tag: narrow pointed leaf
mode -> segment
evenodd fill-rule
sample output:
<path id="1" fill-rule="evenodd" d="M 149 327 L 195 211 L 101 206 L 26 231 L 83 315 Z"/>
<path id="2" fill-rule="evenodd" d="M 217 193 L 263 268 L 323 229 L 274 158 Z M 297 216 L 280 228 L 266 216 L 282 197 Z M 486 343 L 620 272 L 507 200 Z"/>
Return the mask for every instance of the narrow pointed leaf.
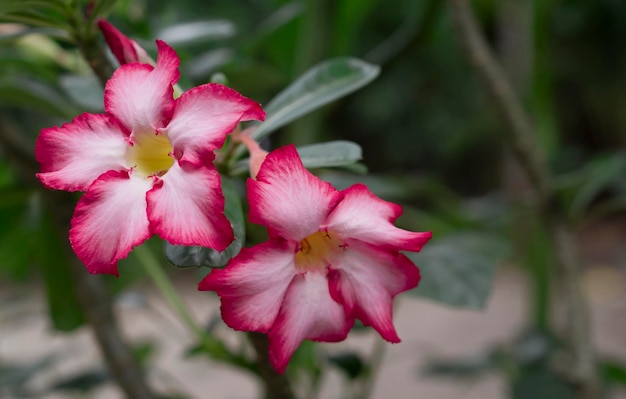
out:
<path id="1" fill-rule="evenodd" d="M 362 152 L 361 148 L 358 144 L 348 141 L 339 140 L 302 146 L 297 148 L 299 154 L 305 167 L 311 169 L 315 168 L 336 167 L 354 164 L 362 159 Z M 247 172 L 249 167 L 249 159 L 245 159 L 236 163 L 231 170 L 231 175 L 239 175 Z"/>
<path id="2" fill-rule="evenodd" d="M 310 168 L 330 167 L 341 166 L 354 163 L 362 159 L 362 151 L 360 146 L 354 142 L 338 140 L 334 141 L 303 146 L 299 147 L 297 150 L 305 167 Z"/>
<path id="3" fill-rule="evenodd" d="M 236 33 L 236 27 L 234 23 L 228 20 L 204 20 L 206 21 L 186 22 L 169 26 L 159 31 L 157 36 L 169 44 L 176 47 L 185 46 L 212 41 L 227 39 L 233 37 Z"/>
<path id="4" fill-rule="evenodd" d="M 574 215 L 575 218 L 580 218 L 600 192 L 622 177 L 626 171 L 626 154 L 622 153 L 618 153 L 610 156 L 601 157 L 590 162 L 584 167 L 584 172 L 580 187 L 577 191 L 572 201 L 570 212 Z"/>
<path id="5" fill-rule="evenodd" d="M 0 79 L 0 104 L 18 105 L 27 108 L 40 110 L 55 116 L 64 117 L 70 117 L 79 111 L 53 88 L 47 84 L 35 79 L 17 78 L 12 79 Z"/>
<path id="6" fill-rule="evenodd" d="M 252 135 L 257 141 L 279 128 L 302 116 L 331 102 L 355 91 L 370 82 L 379 75 L 380 67 L 352 58 L 336 58 L 324 62 L 315 66 L 280 93 L 264 108 L 267 114 L 266 120 L 260 124 Z"/>
<path id="7" fill-rule="evenodd" d="M 59 15 L 63 15 L 52 10 L 52 12 L 27 11 L 0 13 L 0 22 L 12 22 L 19 23 L 35 27 L 58 29 L 66 31 L 71 31 L 72 27 Z"/>
<path id="8" fill-rule="evenodd" d="M 0 16 L 10 13 L 17 12 L 33 10 L 54 9 L 61 11 L 65 10 L 63 4 L 58 1 L 54 0 L 2 0 L 0 3 Z"/>

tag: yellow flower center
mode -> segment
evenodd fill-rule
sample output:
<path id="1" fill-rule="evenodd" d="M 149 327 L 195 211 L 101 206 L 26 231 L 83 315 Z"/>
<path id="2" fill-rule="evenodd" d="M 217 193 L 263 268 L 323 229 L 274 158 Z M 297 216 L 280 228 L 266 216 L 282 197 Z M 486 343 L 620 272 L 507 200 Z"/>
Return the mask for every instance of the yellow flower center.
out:
<path id="1" fill-rule="evenodd" d="M 164 135 L 158 135 L 151 132 L 146 134 L 138 134 L 134 136 L 134 141 L 127 151 L 127 159 L 136 172 L 145 177 L 157 175 L 158 176 L 164 175 L 174 163 L 173 148 L 168 138 Z"/>
<path id="2" fill-rule="evenodd" d="M 346 246 L 335 234 L 328 230 L 323 231 L 319 231 L 308 236 L 299 243 L 298 249 L 295 255 L 295 265 L 297 269 L 301 271 L 316 270 L 324 270 L 327 266 L 331 264 L 334 257 L 343 250 Z"/>

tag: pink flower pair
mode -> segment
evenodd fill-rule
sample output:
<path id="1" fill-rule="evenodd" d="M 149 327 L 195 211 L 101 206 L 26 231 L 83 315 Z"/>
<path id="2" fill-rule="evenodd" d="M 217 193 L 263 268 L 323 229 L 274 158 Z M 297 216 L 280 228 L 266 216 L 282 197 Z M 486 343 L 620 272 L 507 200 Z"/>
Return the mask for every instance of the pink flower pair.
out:
<path id="1" fill-rule="evenodd" d="M 174 50 L 157 40 L 158 56 L 155 67 L 142 62 L 137 45 L 102 20 L 100 25 L 121 65 L 105 87 L 105 114 L 82 114 L 66 125 L 42 130 L 36 145 L 36 156 L 42 167 L 38 177 L 46 187 L 55 189 L 86 192 L 78 202 L 72 221 L 70 240 L 75 252 L 91 273 L 118 274 L 117 262 L 154 233 L 174 244 L 202 246 L 223 250 L 234 240 L 231 225 L 224 215 L 224 199 L 220 186 L 220 177 L 213 163 L 215 150 L 222 146 L 226 137 L 242 120 L 263 119 L 266 115 L 257 103 L 224 86 L 213 84 L 202 85 L 186 92 L 178 99 L 173 99 L 173 86 L 177 81 L 179 60 Z M 245 248 L 222 269 L 215 269 L 200 282 L 198 289 L 216 291 L 221 298 L 222 318 L 232 329 L 267 333 L 270 341 L 270 359 L 277 371 L 283 372 L 293 353 L 304 339 L 330 342 L 343 341 L 357 318 L 377 331 L 389 342 L 400 342 L 392 321 L 392 302 L 396 295 L 417 286 L 420 277 L 418 268 L 399 251 L 419 251 L 432 234 L 405 231 L 394 226 L 402 207 L 379 199 L 360 183 L 340 192 L 306 170 L 293 146 L 282 147 L 266 155 L 249 137 L 245 137 L 253 157 L 252 178 L 247 181 L 250 221 L 268 227 L 269 241 L 250 248 Z"/>

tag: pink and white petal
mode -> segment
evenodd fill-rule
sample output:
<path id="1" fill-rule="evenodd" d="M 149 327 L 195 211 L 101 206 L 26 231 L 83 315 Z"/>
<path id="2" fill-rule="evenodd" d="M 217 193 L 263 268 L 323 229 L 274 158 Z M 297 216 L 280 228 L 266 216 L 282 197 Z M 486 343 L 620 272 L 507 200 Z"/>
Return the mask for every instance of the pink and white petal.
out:
<path id="1" fill-rule="evenodd" d="M 267 333 L 274 323 L 279 311 L 288 287 L 296 273 L 294 262 L 295 243 L 291 243 L 281 239 L 274 239 L 250 248 L 245 248 L 222 269 L 213 269 L 199 284 L 198 289 L 202 291 L 212 290 L 217 292 L 221 299 L 221 312 L 224 322 L 231 328 L 241 331 L 251 331 Z"/>
<path id="2" fill-rule="evenodd" d="M 219 173 L 211 166 L 204 166 L 196 168 L 182 166 L 175 162 L 168 172 L 159 179 L 148 193 L 147 197 L 148 205 L 148 216 L 152 230 L 162 238 L 175 245 L 192 245 L 208 247 L 221 251 L 225 249 L 234 239 L 233 231 L 230 223 L 224 214 L 225 201 L 222 193 Z"/>
<path id="3" fill-rule="evenodd" d="M 105 89 L 104 104 L 106 112 L 115 116 L 129 131 L 138 132 L 152 132 L 166 125 L 171 117 L 174 105 L 173 92 L 173 86 L 179 79 L 179 59 L 174 50 L 162 41 L 157 40 L 158 55 L 156 67 L 145 64 L 134 63 L 123 65 L 117 69 L 107 83 Z"/>
<path id="4" fill-rule="evenodd" d="M 346 315 L 342 306 L 331 298 L 329 291 L 329 285 L 326 277 L 323 273 L 310 272 L 305 274 L 299 274 L 294 277 L 288 288 L 280 311 L 268 335 L 270 343 L 269 353 L 270 361 L 274 367 L 279 373 L 283 373 L 292 355 L 304 339 L 327 342 L 336 342 L 345 339 L 354 322 L 354 318 Z"/>
<path id="5" fill-rule="evenodd" d="M 402 209 L 399 205 L 385 201 L 374 195 L 365 185 L 356 184 L 342 191 L 345 198 L 338 204 L 325 222 L 323 227 L 330 229 L 340 237 L 356 239 L 393 250 L 419 251 L 432 236 L 432 232 L 411 232 L 396 227 L 393 223 L 402 213 Z"/>
<path id="6" fill-rule="evenodd" d="M 106 20 L 102 18 L 98 18 L 97 25 L 103 35 L 105 40 L 111 51 L 118 61 L 121 66 L 128 63 L 139 62 L 139 58 L 132 40 L 123 34 L 116 28 Z"/>
<path id="7" fill-rule="evenodd" d="M 125 151 L 128 146 L 128 137 L 115 119 L 110 116 L 83 113 L 70 122 L 60 127 L 53 127 L 42 130 L 37 140 L 35 148 L 36 159 L 41 165 L 41 172 L 36 175 L 44 185 L 50 188 L 69 191 L 85 191 L 100 175 L 109 170 L 122 170 L 126 168 L 124 158 Z"/>
<path id="8" fill-rule="evenodd" d="M 269 153 L 260 168 L 256 180 L 248 179 L 247 184 L 250 207 L 249 217 L 251 222 L 264 225 L 269 229 L 271 234 L 298 242 L 318 230 L 328 215 L 341 200 L 343 195 L 328 183 L 324 182 L 305 169 L 293 144 L 277 149 Z"/>
<path id="9" fill-rule="evenodd" d="M 151 234 L 146 212 L 146 193 L 152 185 L 152 180 L 132 177 L 127 172 L 109 171 L 101 176 L 93 183 L 84 196 L 79 200 L 71 221 L 71 228 L 69 234 L 71 244 L 77 256 L 85 265 L 90 273 L 119 275 L 117 267 L 117 261 L 127 256 L 132 249 L 149 238 Z"/>
<path id="10" fill-rule="evenodd" d="M 221 147 L 227 135 L 232 132 L 239 122 L 250 120 L 261 120 L 265 119 L 265 113 L 259 104 L 243 96 L 236 91 L 220 84 L 211 83 L 196 87 L 183 93 L 181 97 L 176 100 L 172 118 L 165 130 L 172 143 L 177 159 L 182 163 L 200 164 L 203 159 L 213 159 L 213 151 Z"/>
<path id="11" fill-rule="evenodd" d="M 419 269 L 404 255 L 397 253 L 391 253 L 369 245 L 352 240 L 347 248 L 333 266 L 333 270 L 329 274 L 329 284 L 331 296 L 337 301 L 342 303 L 347 314 L 352 314 L 366 325 L 371 326 L 377 330 L 383 338 L 392 343 L 401 342 L 394 327 L 392 316 L 393 298 L 399 293 L 416 287 L 420 278 Z"/>

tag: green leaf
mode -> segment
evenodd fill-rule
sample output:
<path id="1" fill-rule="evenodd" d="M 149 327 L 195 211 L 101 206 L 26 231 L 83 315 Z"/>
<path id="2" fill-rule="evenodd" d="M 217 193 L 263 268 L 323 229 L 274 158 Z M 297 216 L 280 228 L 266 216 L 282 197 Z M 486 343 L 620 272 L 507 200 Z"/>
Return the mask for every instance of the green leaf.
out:
<path id="1" fill-rule="evenodd" d="M 31 109 L 35 108 L 55 116 L 70 118 L 76 114 L 76 109 L 61 95 L 49 85 L 33 79 L 25 79 L 17 77 L 10 79 L 7 78 L 0 80 L 0 104 L 17 105 Z"/>
<path id="2" fill-rule="evenodd" d="M 63 378 L 53 383 L 51 389 L 55 391 L 78 392 L 86 393 L 91 391 L 108 382 L 110 378 L 108 371 L 104 369 L 97 368 L 80 372 L 78 374 Z"/>
<path id="3" fill-rule="evenodd" d="M 220 72 L 216 72 L 211 75 L 210 80 L 211 83 L 216 83 L 228 86 L 228 79 L 226 75 L 224 73 Z"/>
<path id="4" fill-rule="evenodd" d="M 626 365 L 622 363 L 609 361 L 605 361 L 600 364 L 602 374 L 606 380 L 607 380 L 611 383 L 617 384 L 621 386 L 626 386 Z"/>
<path id="5" fill-rule="evenodd" d="M 349 351 L 351 352 L 346 352 L 328 356 L 328 359 L 330 363 L 338 367 L 342 371 L 343 371 L 350 380 L 354 380 L 360 377 L 367 371 L 367 367 L 359 354 L 355 352 Z"/>
<path id="6" fill-rule="evenodd" d="M 5 271 L 14 279 L 24 279 L 28 274 L 31 268 L 34 254 L 37 249 L 37 243 L 32 240 L 40 228 L 41 204 L 39 196 L 28 190 L 19 190 L 1 189 L 0 194 L 0 226 L 4 226 L 0 232 L 0 270 Z"/>
<path id="7" fill-rule="evenodd" d="M 240 198 L 233 181 L 222 176 L 222 188 L 225 199 L 225 214 L 233 227 L 235 239 L 231 245 L 221 252 L 208 248 L 197 246 L 189 246 L 175 245 L 165 242 L 165 254 L 168 260 L 176 266 L 181 268 L 206 266 L 209 267 L 222 267 L 226 265 L 229 260 L 240 252 L 245 240 L 245 223 Z"/>
<path id="8" fill-rule="evenodd" d="M 13 13 L 0 14 L 0 22 L 14 22 L 37 27 L 59 29 L 70 32 L 72 28 L 60 15 L 52 12 L 43 12 L 39 10 L 26 10 Z"/>
<path id="9" fill-rule="evenodd" d="M 290 361 L 286 370 L 287 375 L 294 385 L 302 388 L 308 391 L 316 391 L 319 387 L 322 375 L 321 358 L 322 360 L 321 348 L 316 342 L 305 340 L 299 346 L 294 353 Z"/>
<path id="10" fill-rule="evenodd" d="M 348 141 L 337 140 L 339 141 L 334 141 L 309 145 L 303 146 L 297 149 L 303 163 L 306 168 L 315 168 L 341 166 L 354 163 L 362 159 L 362 152 L 361 148 L 358 144 Z"/>
<path id="11" fill-rule="evenodd" d="M 471 356 L 454 359 L 437 359 L 429 360 L 421 370 L 422 375 L 433 377 L 445 377 L 458 379 L 465 378 L 470 379 L 478 377 L 497 368 L 498 364 L 497 354 L 493 353 L 479 353 Z"/>
<path id="12" fill-rule="evenodd" d="M 226 20 L 203 20 L 205 21 L 188 22 L 180 23 L 175 25 L 171 25 L 159 31 L 155 36 L 175 47 L 180 47 L 193 45 L 210 41 L 221 40 L 234 37 L 236 33 L 236 27 L 233 22 Z"/>
<path id="13" fill-rule="evenodd" d="M 36 395 L 28 395 L 27 383 L 32 379 L 36 377 L 46 370 L 53 369 L 58 358 L 53 355 L 52 355 L 26 363 L 15 364 L 9 363 L 5 359 L 0 366 L 0 394 L 5 390 L 11 394 L 15 394 L 15 397 L 33 397 Z"/>
<path id="14" fill-rule="evenodd" d="M 78 75 L 69 75 L 64 75 L 59 78 L 59 84 L 62 88 L 75 104 L 86 110 L 93 111 L 102 111 L 104 107 L 103 103 L 104 93 L 103 89 L 98 79 L 93 75 L 88 75 L 84 76 Z"/>
<path id="15" fill-rule="evenodd" d="M 313 67 L 274 98 L 268 105 L 264 107 L 267 114 L 266 120 L 258 126 L 252 134 L 253 138 L 258 141 L 272 132 L 298 118 L 335 100 L 353 92 L 367 84 L 377 77 L 380 71 L 379 67 L 357 59 L 345 57 L 328 60 Z"/>
<path id="16" fill-rule="evenodd" d="M 575 392 L 571 385 L 551 371 L 545 368 L 537 369 L 533 369 L 524 372 L 513 381 L 512 388 L 512 399 L 532 399 L 539 398 L 562 399 L 572 399 L 576 398 Z"/>
<path id="17" fill-rule="evenodd" d="M 0 45 L 12 42 L 26 36 L 36 34 L 40 34 L 42 35 L 65 39 L 66 41 L 69 40 L 69 35 L 66 31 L 56 28 L 26 28 L 15 31 L 12 31 L 5 33 L 0 34 Z"/>
<path id="18" fill-rule="evenodd" d="M 600 191 L 604 189 L 626 173 L 626 155 L 622 153 L 606 157 L 601 158 L 588 163 L 584 168 L 582 182 L 572 202 L 570 211 L 575 218 L 579 218 L 589 206 L 596 197 Z"/>
<path id="19" fill-rule="evenodd" d="M 68 237 L 60 237 L 55 229 L 50 215 L 46 215 L 43 219 L 42 227 L 39 233 L 39 263 L 42 269 L 45 283 L 49 315 L 55 328 L 60 331 L 72 331 L 84 324 L 84 316 L 73 286 L 74 280 L 71 274 L 70 265 L 71 259 L 65 250 L 65 245 L 61 240 Z"/>
<path id="20" fill-rule="evenodd" d="M 476 232 L 466 232 L 450 235 L 438 240 L 428 243 L 420 253 L 411 253 L 407 254 L 420 268 L 422 277 L 419 286 L 411 292 L 418 296 L 453 306 L 474 309 L 482 309 L 491 291 L 494 272 L 495 263 L 508 255 L 508 243 L 500 237 Z"/>
<path id="21" fill-rule="evenodd" d="M 56 0 L 2 0 L 0 3 L 0 16 L 10 13 L 34 10 L 41 9 L 54 9 L 58 11 L 65 11 L 64 4 Z"/>
<path id="22" fill-rule="evenodd" d="M 303 146 L 296 148 L 299 154 L 305 167 L 309 169 L 328 167 L 336 167 L 354 164 L 362 158 L 362 151 L 360 146 L 354 142 L 338 140 L 339 141 L 333 141 Z M 237 175 L 242 174 L 248 171 L 249 159 L 244 159 L 236 163 L 229 172 L 233 175 Z"/>

